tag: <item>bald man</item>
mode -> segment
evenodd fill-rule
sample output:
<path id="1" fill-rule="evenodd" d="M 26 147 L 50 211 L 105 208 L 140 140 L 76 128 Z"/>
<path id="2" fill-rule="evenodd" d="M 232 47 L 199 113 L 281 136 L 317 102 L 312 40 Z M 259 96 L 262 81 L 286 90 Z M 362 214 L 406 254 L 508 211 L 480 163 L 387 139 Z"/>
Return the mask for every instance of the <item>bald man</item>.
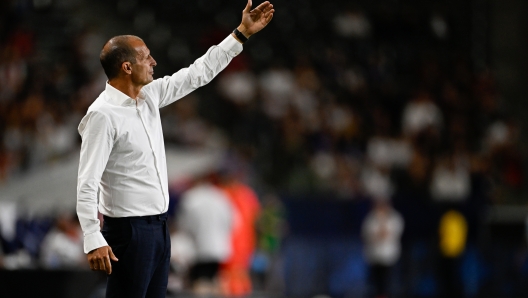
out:
<path id="1" fill-rule="evenodd" d="M 206 53 L 187 68 L 182 69 L 170 76 L 153 80 L 155 61 L 145 43 L 139 37 L 127 35 L 114 37 L 105 44 L 100 55 L 101 64 L 108 78 L 105 89 L 89 108 L 78 129 L 82 139 L 78 178 L 77 211 L 84 234 L 84 247 L 91 269 L 105 271 L 108 275 L 106 297 L 165 297 L 168 278 L 170 251 L 170 241 L 166 222 L 169 197 L 165 153 L 159 109 L 170 104 L 211 81 L 236 56 L 242 51 L 242 44 L 252 35 L 263 29 L 272 19 L 274 12 L 273 5 L 267 1 L 251 10 L 252 2 L 249 0 L 242 14 L 242 22 L 230 35 L 219 44 L 210 48 Z M 104 228 L 100 229 L 97 211 L 104 215 Z"/>

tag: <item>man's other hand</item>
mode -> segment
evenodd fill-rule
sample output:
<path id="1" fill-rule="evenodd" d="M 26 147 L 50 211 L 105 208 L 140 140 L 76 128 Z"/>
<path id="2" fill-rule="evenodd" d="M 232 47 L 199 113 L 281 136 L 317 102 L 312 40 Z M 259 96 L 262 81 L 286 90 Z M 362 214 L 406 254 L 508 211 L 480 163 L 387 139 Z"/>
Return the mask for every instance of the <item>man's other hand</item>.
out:
<path id="1" fill-rule="evenodd" d="M 248 0 L 248 2 L 245 8 L 242 12 L 242 21 L 238 28 L 237 28 L 242 34 L 248 38 L 252 35 L 258 32 L 264 28 L 270 22 L 273 17 L 274 11 L 273 6 L 268 0 L 262 3 L 254 9 L 251 9 L 252 5 L 252 0 Z"/>
<path id="2" fill-rule="evenodd" d="M 108 274 L 112 274 L 112 269 L 111 260 L 118 261 L 113 252 L 110 246 L 105 246 L 98 248 L 91 251 L 87 254 L 88 261 L 90 266 L 90 269 L 96 271 L 101 270 L 99 271 L 104 271 Z"/>

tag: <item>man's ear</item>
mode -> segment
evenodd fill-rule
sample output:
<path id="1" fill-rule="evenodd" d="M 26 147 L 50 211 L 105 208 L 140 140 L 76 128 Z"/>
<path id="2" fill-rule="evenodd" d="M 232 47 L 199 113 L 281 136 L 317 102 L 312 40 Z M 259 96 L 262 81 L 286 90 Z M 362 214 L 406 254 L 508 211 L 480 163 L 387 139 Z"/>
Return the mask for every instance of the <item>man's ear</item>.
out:
<path id="1" fill-rule="evenodd" d="M 122 70 L 126 73 L 130 75 L 132 73 L 132 69 L 131 64 L 130 62 L 123 62 L 121 68 L 122 66 Z"/>

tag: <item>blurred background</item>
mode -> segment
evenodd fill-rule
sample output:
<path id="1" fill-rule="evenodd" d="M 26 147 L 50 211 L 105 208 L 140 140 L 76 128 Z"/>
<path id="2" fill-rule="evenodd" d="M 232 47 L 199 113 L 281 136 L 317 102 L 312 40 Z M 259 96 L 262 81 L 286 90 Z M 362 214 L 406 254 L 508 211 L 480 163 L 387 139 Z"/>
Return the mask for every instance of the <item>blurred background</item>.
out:
<path id="1" fill-rule="evenodd" d="M 168 161 L 173 260 L 168 297 L 200 297 L 207 295 L 238 297 L 346 298 L 351 297 L 526 297 L 528 293 L 528 205 L 526 179 L 528 129 L 525 104 L 528 73 L 528 2 L 523 0 L 273 0 L 276 13 L 270 25 L 247 42 L 242 53 L 209 85 L 161 110 Z M 0 297 L 103 297 L 105 275 L 89 271 L 82 250 L 82 234 L 75 216 L 76 180 L 80 142 L 76 127 L 90 105 L 104 88 L 106 80 L 98 59 L 101 46 L 113 35 L 134 34 L 144 39 L 157 63 L 156 76 L 168 75 L 190 64 L 211 46 L 218 43 L 238 25 L 245 1 L 208 0 L 188 1 L 160 0 L 4 0 L 0 1 Z M 232 254 L 219 258 L 220 272 L 213 279 L 193 279 L 193 268 L 200 260 L 192 234 L 202 211 L 183 208 L 201 186 L 207 188 L 230 207 L 231 235 L 224 240 Z"/>

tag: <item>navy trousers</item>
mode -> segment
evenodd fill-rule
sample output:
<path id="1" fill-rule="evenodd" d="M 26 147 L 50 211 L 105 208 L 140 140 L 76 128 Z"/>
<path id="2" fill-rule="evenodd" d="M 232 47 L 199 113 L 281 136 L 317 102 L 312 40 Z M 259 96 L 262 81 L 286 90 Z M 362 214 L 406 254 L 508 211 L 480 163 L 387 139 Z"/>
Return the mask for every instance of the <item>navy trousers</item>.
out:
<path id="1" fill-rule="evenodd" d="M 170 261 L 170 238 L 167 223 L 167 213 L 159 215 L 136 217 L 113 218 L 105 216 L 102 233 L 118 260 L 117 262 L 112 261 L 112 272 L 107 279 L 106 298 L 118 298 L 160 298 L 166 296 Z"/>

